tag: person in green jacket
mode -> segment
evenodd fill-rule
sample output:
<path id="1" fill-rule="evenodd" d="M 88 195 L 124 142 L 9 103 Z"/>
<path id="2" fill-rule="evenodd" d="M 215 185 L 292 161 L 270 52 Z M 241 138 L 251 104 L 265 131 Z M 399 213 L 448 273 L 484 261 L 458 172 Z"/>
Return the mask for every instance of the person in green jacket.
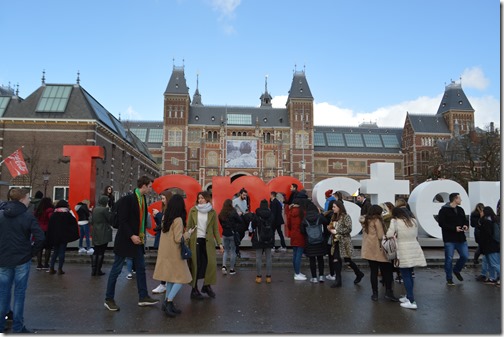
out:
<path id="1" fill-rule="evenodd" d="M 109 242 L 112 241 L 112 228 L 110 223 L 111 219 L 111 212 L 107 206 L 109 199 L 106 195 L 101 195 L 97 205 L 93 210 L 91 219 L 92 231 L 92 241 L 94 249 L 93 255 L 91 255 L 92 276 L 101 276 L 106 274 L 101 269 L 103 264 L 105 251 Z"/>

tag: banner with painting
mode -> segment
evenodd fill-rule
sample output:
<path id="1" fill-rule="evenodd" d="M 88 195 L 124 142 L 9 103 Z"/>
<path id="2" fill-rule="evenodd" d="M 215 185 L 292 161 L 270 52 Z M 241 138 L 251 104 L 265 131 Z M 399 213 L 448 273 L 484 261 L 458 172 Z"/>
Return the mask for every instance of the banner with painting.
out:
<path id="1" fill-rule="evenodd" d="M 257 154 L 257 140 L 226 140 L 226 161 L 225 168 L 254 168 L 258 167 Z"/>

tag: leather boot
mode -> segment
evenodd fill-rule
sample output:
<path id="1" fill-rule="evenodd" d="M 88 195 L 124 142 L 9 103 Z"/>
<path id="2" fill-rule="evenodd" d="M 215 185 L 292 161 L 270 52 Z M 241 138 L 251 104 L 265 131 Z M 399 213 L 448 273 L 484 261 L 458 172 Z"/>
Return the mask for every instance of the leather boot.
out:
<path id="1" fill-rule="evenodd" d="M 196 299 L 200 300 L 204 299 L 204 297 L 200 292 L 197 287 L 192 288 L 191 295 L 190 294 L 191 299 Z"/>
<path id="2" fill-rule="evenodd" d="M 49 274 L 56 274 L 56 272 L 54 268 L 52 267 L 50 267 L 49 272 L 48 270 Z"/>
<path id="3" fill-rule="evenodd" d="M 102 276 L 106 274 L 101 270 L 103 263 L 104 259 L 104 255 L 97 255 L 97 260 L 96 275 L 98 276 Z"/>
<path id="4" fill-rule="evenodd" d="M 61 269 L 63 268 L 58 268 L 58 273 L 57 271 L 58 275 L 62 275 L 66 273 Z"/>
<path id="5" fill-rule="evenodd" d="M 176 313 L 177 314 L 181 314 L 182 312 L 179 308 L 178 309 L 173 301 L 171 302 L 172 304 L 172 311 Z"/>
<path id="6" fill-rule="evenodd" d="M 201 292 L 206 293 L 209 297 L 214 298 L 216 297 L 216 295 L 212 289 L 210 285 L 204 285 Z"/>
<path id="7" fill-rule="evenodd" d="M 96 276 L 97 266 L 97 257 L 96 255 L 92 255 L 90 256 L 91 262 L 92 271 L 91 275 L 93 276 Z"/>
<path id="8" fill-rule="evenodd" d="M 364 276 L 364 274 L 352 260 L 351 262 L 350 260 L 349 265 L 352 269 L 354 272 L 356 276 L 356 279 L 354 280 L 354 284 L 358 284 L 362 279 Z"/>
<path id="9" fill-rule="evenodd" d="M 164 306 L 165 308 L 165 310 L 164 310 L 167 316 L 172 317 L 176 317 L 176 313 L 173 310 L 173 302 L 171 301 L 164 301 L 166 302 Z"/>
<path id="10" fill-rule="evenodd" d="M 386 289 L 385 299 L 386 299 L 393 302 L 399 302 L 399 299 L 396 297 L 395 297 L 392 289 L 388 289 L 387 291 Z"/>

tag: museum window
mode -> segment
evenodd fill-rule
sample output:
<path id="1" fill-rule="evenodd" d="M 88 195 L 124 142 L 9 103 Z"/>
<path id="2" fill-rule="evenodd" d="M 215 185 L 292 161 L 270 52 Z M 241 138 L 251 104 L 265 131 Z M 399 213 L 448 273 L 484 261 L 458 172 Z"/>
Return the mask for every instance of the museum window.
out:
<path id="1" fill-rule="evenodd" d="M 168 130 L 168 146 L 171 147 L 182 146 L 182 132 L 181 130 L 173 129 L 172 130 Z"/>

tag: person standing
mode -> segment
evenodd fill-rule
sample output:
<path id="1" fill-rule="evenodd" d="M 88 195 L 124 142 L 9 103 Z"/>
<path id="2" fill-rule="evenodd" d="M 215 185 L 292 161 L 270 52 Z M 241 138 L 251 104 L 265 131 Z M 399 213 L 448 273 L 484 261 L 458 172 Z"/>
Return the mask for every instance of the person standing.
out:
<path id="1" fill-rule="evenodd" d="M 45 237 L 47 237 L 49 219 L 52 214 L 54 210 L 54 206 L 52 202 L 51 198 L 45 197 L 41 199 L 41 200 L 34 214 L 43 232 Z M 49 269 L 49 261 L 51 253 L 51 247 L 46 239 L 44 244 L 44 248 L 37 252 L 37 270 Z M 44 255 L 44 263 L 42 263 L 43 250 L 45 250 Z"/>
<path id="2" fill-rule="evenodd" d="M 291 183 L 290 190 L 291 192 L 288 199 L 287 204 L 290 205 L 292 204 L 297 197 L 298 192 L 299 193 L 298 189 L 298 185 L 294 183 L 292 185 Z"/>
<path id="3" fill-rule="evenodd" d="M 350 234 L 352 230 L 352 222 L 351 218 L 347 213 L 343 201 L 337 200 L 333 205 L 333 215 L 331 219 L 331 223 L 328 225 L 328 229 L 333 235 L 333 244 L 331 248 L 334 258 L 333 262 L 335 263 L 335 281 L 331 287 L 334 288 L 341 287 L 342 285 L 341 273 L 342 269 L 343 261 L 349 265 L 353 270 L 356 276 L 353 284 L 358 284 L 365 275 L 351 259 L 353 252 L 353 247 Z"/>
<path id="4" fill-rule="evenodd" d="M 106 274 L 101 269 L 102 267 L 105 253 L 108 243 L 112 241 L 111 213 L 108 207 L 108 197 L 104 195 L 99 197 L 98 205 L 93 210 L 91 219 L 92 227 L 92 241 L 94 248 L 93 256 L 91 256 L 92 276 L 101 276 Z"/>
<path id="5" fill-rule="evenodd" d="M 483 215 L 480 219 L 480 240 L 481 254 L 483 254 L 487 264 L 489 273 L 489 277 L 484 282 L 488 284 L 495 284 L 500 283 L 500 224 L 498 219 L 492 208 L 486 205 L 483 209 Z"/>
<path id="6" fill-rule="evenodd" d="M 414 267 L 418 266 L 423 267 L 427 265 L 423 251 L 417 239 L 418 233 L 418 223 L 411 213 L 404 208 L 396 207 L 392 211 L 392 217 L 391 222 L 386 234 L 386 237 L 390 238 L 396 235 L 397 241 L 397 258 L 399 261 L 399 266 L 406 291 L 406 296 L 399 298 L 401 308 L 417 309 L 417 305 L 413 294 L 414 280 L 412 273 Z"/>
<path id="7" fill-rule="evenodd" d="M 305 255 L 309 258 L 311 277 L 310 282 L 315 283 L 322 283 L 325 281 L 324 272 L 324 255 L 328 253 L 327 245 L 328 237 L 331 235 L 327 229 L 329 222 L 320 212 L 318 208 L 310 199 L 306 207 L 306 215 L 304 220 L 301 225 L 301 231 L 305 236 L 305 243 L 306 243 L 304 251 Z M 321 242 L 310 242 L 310 238 L 308 234 L 308 227 L 315 229 L 320 229 L 320 232 L 314 230 L 321 235 Z M 317 263 L 318 265 L 319 276 L 317 279 Z"/>
<path id="8" fill-rule="evenodd" d="M 444 244 L 445 256 L 445 265 L 444 265 L 446 276 L 447 285 L 453 286 L 452 274 L 454 274 L 459 281 L 464 281 L 461 272 L 469 256 L 467 243 L 465 233 L 468 229 L 468 221 L 465 214 L 464 209 L 460 207 L 461 201 L 460 193 L 451 193 L 449 196 L 449 202 L 442 206 L 438 213 L 438 223 L 442 230 L 442 236 Z M 459 253 L 459 258 L 454 268 L 452 265 L 453 257 L 455 249 Z"/>
<path id="9" fill-rule="evenodd" d="M 29 190 L 16 188 L 8 192 L 11 200 L 6 203 L 0 215 L 0 255 L 0 313 L 0 332 L 5 331 L 6 316 L 2 313 L 7 313 L 10 308 L 10 303 L 12 291 L 14 291 L 13 320 L 12 331 L 15 333 L 27 333 L 32 332 L 26 328 L 24 322 L 24 304 L 31 264 L 31 259 L 44 246 L 44 234 L 33 214 L 27 210 L 30 203 Z"/>
<path id="10" fill-rule="evenodd" d="M 151 191 L 152 187 L 152 180 L 146 176 L 142 176 L 137 181 L 137 187 L 134 192 L 123 197 L 119 200 L 118 215 L 119 226 L 115 237 L 114 246 L 114 262 L 108 280 L 104 306 L 111 311 L 116 311 L 120 310 L 114 299 L 116 282 L 118 277 L 121 272 L 126 258 L 131 257 L 135 263 L 137 287 L 139 299 L 138 306 L 147 306 L 154 305 L 159 302 L 148 295 L 146 280 L 144 252 L 145 238 L 145 231 L 148 213 L 147 206 L 147 201 L 145 195 Z"/>
<path id="11" fill-rule="evenodd" d="M 383 209 L 377 205 L 372 205 L 364 219 L 362 226 L 362 237 L 361 258 L 368 260 L 370 271 L 370 278 L 372 289 L 372 294 L 371 298 L 374 302 L 378 300 L 378 270 L 380 270 L 386 288 L 385 299 L 395 302 L 399 301 L 394 295 L 392 285 L 393 287 L 393 265 L 385 256 L 381 248 L 381 241 L 386 232 L 385 225 L 382 216 Z"/>
<path id="12" fill-rule="evenodd" d="M 305 191 L 301 189 L 296 195 L 296 197 L 288 207 L 289 211 L 288 221 L 287 225 L 290 233 L 290 241 L 293 251 L 294 280 L 301 281 L 308 280 L 305 274 L 301 273 L 301 262 L 306 243 L 305 237 L 301 230 L 301 226 L 306 214 L 306 206 L 308 202 L 308 197 Z"/>
<path id="13" fill-rule="evenodd" d="M 79 242 L 79 248 L 78 253 L 81 254 L 88 253 L 86 254 L 91 255 L 95 252 L 90 246 L 90 234 L 89 219 L 91 215 L 92 208 L 89 207 L 90 203 L 89 200 L 83 200 L 76 205 L 75 208 L 77 215 L 78 219 L 79 231 L 80 235 Z M 83 241 L 84 237 L 86 240 L 86 248 L 83 248 Z"/>
<path id="14" fill-rule="evenodd" d="M 154 244 L 154 248 L 158 250 L 160 238 L 162 230 L 162 222 L 164 215 L 166 211 L 166 205 L 173 195 L 171 191 L 165 190 L 160 193 L 162 205 L 162 208 L 161 212 L 156 209 L 153 210 L 154 219 L 156 224 L 154 231 L 156 232 Z M 166 281 L 161 281 L 159 285 L 154 289 L 153 288 L 152 293 L 157 294 L 164 293 L 166 290 Z"/>
<path id="15" fill-rule="evenodd" d="M 240 217 L 242 217 L 242 221 L 245 226 L 238 231 L 240 236 L 240 242 L 244 237 L 245 233 L 245 229 L 249 223 L 248 219 L 250 218 L 249 210 L 248 197 L 248 193 L 245 188 L 242 188 L 237 195 L 232 201 L 233 206 L 237 212 Z M 241 257 L 239 244 L 235 248 L 237 257 Z"/>
<path id="16" fill-rule="evenodd" d="M 107 196 L 108 198 L 107 206 L 111 209 L 115 204 L 115 199 L 113 189 L 114 188 L 110 185 L 109 185 L 105 187 L 103 195 Z"/>
<path id="17" fill-rule="evenodd" d="M 337 200 L 335 196 L 333 195 L 333 191 L 334 190 L 330 189 L 325 192 L 325 197 L 326 199 L 324 207 L 324 212 L 327 212 L 329 209 L 329 205 L 331 201 L 333 201 Z"/>
<path id="18" fill-rule="evenodd" d="M 189 212 L 187 227 L 193 230 L 190 239 L 189 244 L 192 254 L 190 261 L 190 265 L 192 278 L 192 290 L 190 295 L 192 299 L 203 299 L 201 292 L 205 293 L 212 298 L 216 296 L 211 286 L 216 283 L 216 271 L 217 267 L 216 258 L 216 245 L 218 245 L 222 254 L 224 250 L 218 228 L 216 211 L 212 208 L 211 196 L 207 191 L 198 192 L 196 204 Z M 198 279 L 204 279 L 202 288 L 200 293 L 197 285 Z"/>
<path id="19" fill-rule="evenodd" d="M 228 256 L 230 259 L 230 267 L 229 274 L 232 275 L 236 274 L 235 268 L 236 258 L 236 254 L 235 235 L 239 235 L 237 232 L 238 227 L 242 224 L 242 218 L 238 214 L 232 204 L 232 199 L 226 199 L 223 204 L 223 206 L 219 215 L 219 219 L 222 229 L 222 238 L 223 242 L 224 250 L 222 261 L 222 272 L 225 276 L 228 272 L 227 267 L 227 262 Z"/>
<path id="20" fill-rule="evenodd" d="M 363 216 L 365 216 L 368 212 L 368 211 L 371 206 L 371 204 L 369 200 L 367 199 L 365 194 L 361 193 L 357 196 L 357 200 L 358 204 L 361 208 L 360 214 Z"/>
<path id="21" fill-rule="evenodd" d="M 66 248 L 68 243 L 79 239 L 79 232 L 76 218 L 74 216 L 70 211 L 68 202 L 65 200 L 60 200 L 56 205 L 54 211 L 49 220 L 48 227 L 48 234 L 47 239 L 53 248 L 53 253 L 50 260 L 49 274 L 56 274 L 56 270 L 54 269 L 57 258 L 58 260 L 58 275 L 66 274 L 62 269 L 65 259 Z"/>
<path id="22" fill-rule="evenodd" d="M 329 274 L 325 276 L 325 279 L 328 280 L 334 281 L 335 279 L 335 267 L 333 262 L 334 258 L 333 253 L 331 249 L 333 240 L 333 234 L 329 232 L 328 239 L 326 245 L 327 245 L 326 249 L 328 253 Z M 328 211 L 323 212 L 323 214 L 326 219 L 326 223 L 330 223 L 331 219 L 333 215 L 333 204 L 339 199 L 333 199 L 335 200 L 331 200 L 328 206 Z M 327 225 L 326 228 L 327 230 Z"/>
<path id="23" fill-rule="evenodd" d="M 284 220 L 283 215 L 282 204 L 276 197 L 277 193 L 273 190 L 270 194 L 270 209 L 273 215 L 273 224 L 275 232 L 278 233 L 280 240 L 280 246 L 275 250 L 281 252 L 286 252 L 286 245 L 284 236 L 282 230 L 282 225 L 284 225 Z"/>
<path id="24" fill-rule="evenodd" d="M 252 246 L 255 250 L 256 254 L 256 283 L 260 284 L 262 281 L 262 258 L 263 252 L 265 253 L 266 263 L 266 283 L 271 283 L 271 271 L 272 267 L 271 248 L 274 247 L 274 234 L 273 215 L 271 211 L 268 207 L 268 201 L 264 198 L 260 203 L 260 207 L 256 209 L 254 218 L 252 222 Z"/>
<path id="25" fill-rule="evenodd" d="M 475 209 L 471 212 L 470 217 L 470 226 L 474 228 L 474 236 L 475 242 L 479 245 L 474 254 L 474 264 L 479 264 L 479 256 L 481 255 L 481 251 L 479 243 L 480 235 L 480 228 L 479 219 L 483 216 L 483 212 L 484 204 L 482 203 L 477 203 Z M 488 269 L 486 263 L 486 259 L 482 259 L 482 266 L 480 275 L 475 279 L 478 281 L 485 281 Z"/>
<path id="26" fill-rule="evenodd" d="M 165 208 L 164 217 L 162 225 L 160 242 L 153 277 L 155 280 L 166 281 L 166 291 L 165 300 L 162 307 L 168 317 L 174 317 L 182 311 L 175 306 L 173 301 L 176 295 L 184 284 L 191 283 L 192 277 L 187 262 L 181 258 L 181 241 L 189 238 L 195 228 L 190 229 L 184 233 L 186 215 L 185 204 L 182 196 L 176 193 L 168 202 Z"/>

